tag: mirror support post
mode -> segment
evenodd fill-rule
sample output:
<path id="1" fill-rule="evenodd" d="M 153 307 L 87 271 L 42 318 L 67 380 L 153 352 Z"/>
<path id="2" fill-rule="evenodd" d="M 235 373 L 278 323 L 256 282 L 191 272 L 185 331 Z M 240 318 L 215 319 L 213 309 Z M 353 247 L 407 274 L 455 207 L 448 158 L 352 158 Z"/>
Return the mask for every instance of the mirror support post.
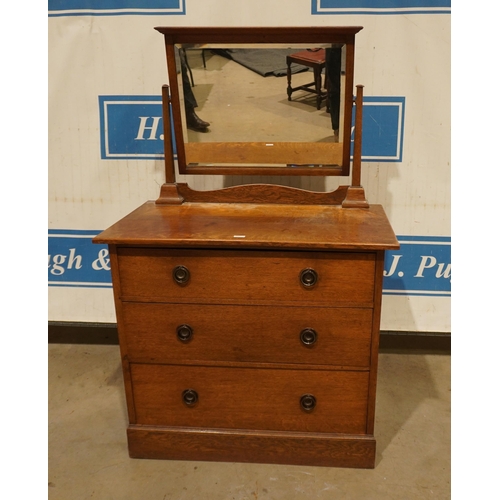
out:
<path id="1" fill-rule="evenodd" d="M 362 120 L 363 98 L 363 85 L 356 85 L 356 96 L 355 100 L 356 104 L 355 122 L 354 141 L 354 145 L 352 169 L 352 178 L 351 185 L 354 187 L 361 187 L 361 160 L 362 138 Z"/>
<path id="2" fill-rule="evenodd" d="M 175 170 L 173 156 L 172 133 L 170 119 L 170 106 L 169 85 L 162 85 L 162 105 L 163 117 L 164 154 L 166 183 L 175 183 Z"/>
<path id="3" fill-rule="evenodd" d="M 364 189 L 361 185 L 361 165 L 362 133 L 363 90 L 363 85 L 356 85 L 356 95 L 355 99 L 356 105 L 353 158 L 352 169 L 352 174 L 351 185 L 347 191 L 346 197 L 342 204 L 343 208 L 368 208 L 369 205 L 366 199 Z"/>
<path id="4" fill-rule="evenodd" d="M 173 148 L 172 132 L 170 118 L 170 106 L 169 85 L 162 85 L 162 107 L 164 150 L 165 174 L 165 182 L 161 187 L 160 195 L 155 204 L 181 204 L 184 200 L 178 193 L 176 181 Z"/>

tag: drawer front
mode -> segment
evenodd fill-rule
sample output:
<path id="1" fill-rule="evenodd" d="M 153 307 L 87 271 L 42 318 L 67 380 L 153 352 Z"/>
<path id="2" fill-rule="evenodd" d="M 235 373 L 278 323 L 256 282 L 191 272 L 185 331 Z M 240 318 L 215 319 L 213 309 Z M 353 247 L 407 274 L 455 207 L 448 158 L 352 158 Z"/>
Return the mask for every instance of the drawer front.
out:
<path id="1" fill-rule="evenodd" d="M 275 301 L 291 303 L 302 303 L 370 306 L 373 301 L 375 253 L 302 252 L 189 250 L 131 248 L 118 248 L 119 271 L 122 301 L 156 301 L 249 303 Z"/>
<path id="2" fill-rule="evenodd" d="M 126 343 L 129 360 L 155 363 L 208 361 L 213 360 L 221 361 L 283 363 L 317 364 L 362 367 L 368 367 L 370 362 L 372 309 L 353 308 L 240 306 L 236 305 L 225 306 L 184 304 L 151 304 L 126 302 L 122 304 L 123 334 Z"/>
<path id="3" fill-rule="evenodd" d="M 369 372 L 312 370 L 258 369 L 215 367 L 191 367 L 166 365 L 130 364 L 137 424 L 167 426 L 318 432 L 349 433 L 362 434 L 366 432 L 368 381 Z"/>

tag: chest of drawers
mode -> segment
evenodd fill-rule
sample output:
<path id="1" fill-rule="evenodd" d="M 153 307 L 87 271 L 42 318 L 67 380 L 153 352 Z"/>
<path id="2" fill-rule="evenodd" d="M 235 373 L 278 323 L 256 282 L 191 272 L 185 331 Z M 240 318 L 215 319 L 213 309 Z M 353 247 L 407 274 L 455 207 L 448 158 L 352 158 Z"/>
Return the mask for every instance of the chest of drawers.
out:
<path id="1" fill-rule="evenodd" d="M 109 245 L 129 421 L 128 438 L 130 457 L 143 458 L 238 461 L 373 468 L 375 460 L 374 420 L 379 330 L 384 251 L 399 246 L 381 207 L 346 210 L 338 207 L 187 203 L 179 206 L 162 206 L 149 202 L 99 235 L 94 241 Z"/>

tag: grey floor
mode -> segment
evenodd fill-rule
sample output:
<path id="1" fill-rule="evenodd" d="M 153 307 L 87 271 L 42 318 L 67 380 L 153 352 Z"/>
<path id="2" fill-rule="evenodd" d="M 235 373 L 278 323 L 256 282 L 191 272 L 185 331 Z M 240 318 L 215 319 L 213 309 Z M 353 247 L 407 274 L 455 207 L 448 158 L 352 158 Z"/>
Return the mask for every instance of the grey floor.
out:
<path id="1" fill-rule="evenodd" d="M 380 358 L 375 435 L 377 439 L 377 457 L 375 470 L 336 469 L 332 468 L 254 464 L 138 460 L 128 458 L 125 429 L 127 424 L 119 350 L 117 346 L 51 344 L 48 348 L 49 358 L 49 496 L 50 500 L 107 499 L 157 500 L 206 499 L 240 500 L 273 499 L 450 499 L 450 355 L 381 353 Z"/>

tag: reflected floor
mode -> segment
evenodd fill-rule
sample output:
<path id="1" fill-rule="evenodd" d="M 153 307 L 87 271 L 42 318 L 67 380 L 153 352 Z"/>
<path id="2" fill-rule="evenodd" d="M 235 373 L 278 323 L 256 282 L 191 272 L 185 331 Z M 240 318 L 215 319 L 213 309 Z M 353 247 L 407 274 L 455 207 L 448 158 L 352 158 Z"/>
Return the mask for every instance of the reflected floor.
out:
<path id="1" fill-rule="evenodd" d="M 204 68 L 200 50 L 188 50 L 187 56 L 195 84 L 192 89 L 198 103 L 197 114 L 211 125 L 208 132 L 187 131 L 189 142 L 243 142 L 247 141 L 270 142 L 274 141 L 293 142 L 333 142 L 337 140 L 331 126 L 331 120 L 324 101 L 319 111 L 316 107 L 316 95 L 303 91 L 294 92 L 290 102 L 287 96 L 287 78 L 271 76 L 264 77 L 235 62 L 209 51 L 205 51 L 206 68 Z M 309 83 L 313 80 L 313 72 L 307 71 L 292 75 L 292 87 Z"/>

